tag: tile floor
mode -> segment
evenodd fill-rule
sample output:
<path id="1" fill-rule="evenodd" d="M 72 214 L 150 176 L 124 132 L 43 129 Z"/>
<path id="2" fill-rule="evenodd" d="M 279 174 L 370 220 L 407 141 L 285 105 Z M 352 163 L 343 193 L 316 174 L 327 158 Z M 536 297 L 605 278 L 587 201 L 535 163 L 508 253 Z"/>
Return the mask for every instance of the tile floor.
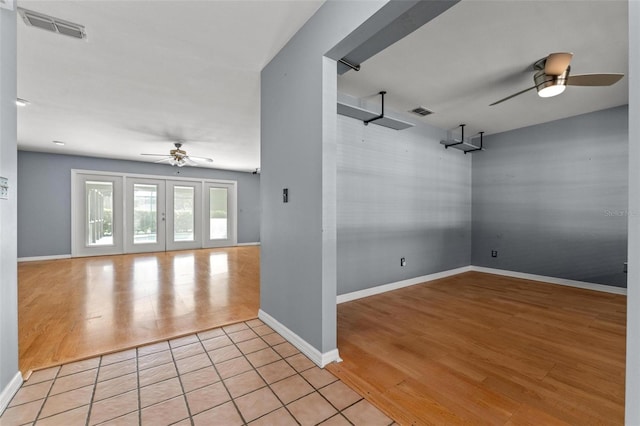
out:
<path id="1" fill-rule="evenodd" d="M 176 339 L 34 372 L 16 394 L 0 419 L 0 425 L 139 425 L 318 425 L 390 425 L 394 422 L 328 372 L 315 366 L 307 357 L 261 321 L 257 319 Z"/>

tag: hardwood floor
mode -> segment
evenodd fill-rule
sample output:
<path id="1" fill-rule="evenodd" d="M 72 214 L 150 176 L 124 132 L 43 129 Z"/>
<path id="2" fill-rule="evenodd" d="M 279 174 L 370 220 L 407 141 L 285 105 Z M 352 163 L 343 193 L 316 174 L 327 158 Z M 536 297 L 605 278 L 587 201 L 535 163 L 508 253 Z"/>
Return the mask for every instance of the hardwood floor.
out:
<path id="1" fill-rule="evenodd" d="M 259 246 L 242 247 L 96 257 L 20 263 L 18 267 L 19 359 L 20 369 L 25 377 L 33 370 L 184 335 L 257 317 L 259 305 Z"/>
<path id="2" fill-rule="evenodd" d="M 347 303 L 338 306 L 338 346 L 343 362 L 326 367 L 402 425 L 482 424 L 503 425 L 584 425 L 595 424 L 620 425 L 624 423 L 626 297 L 622 296 L 480 273 L 472 272 Z"/>

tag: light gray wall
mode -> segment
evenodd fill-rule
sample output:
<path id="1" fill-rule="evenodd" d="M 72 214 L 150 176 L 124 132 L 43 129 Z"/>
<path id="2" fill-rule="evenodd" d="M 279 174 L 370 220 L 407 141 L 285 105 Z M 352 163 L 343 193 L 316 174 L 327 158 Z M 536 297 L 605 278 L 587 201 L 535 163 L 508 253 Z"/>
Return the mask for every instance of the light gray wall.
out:
<path id="1" fill-rule="evenodd" d="M 633 214 L 629 214 L 629 240 L 628 249 L 629 267 L 627 291 L 627 346 L 626 367 L 625 424 L 630 425 L 640 425 L 640 405 L 636 402 L 640 400 L 640 227 L 640 119 L 640 54 L 640 1 L 629 1 L 629 117 L 633 117 L 629 122 L 629 211 Z"/>
<path id="2" fill-rule="evenodd" d="M 396 113 L 395 117 L 417 124 L 414 128 L 398 131 L 371 124 L 365 127 L 362 121 L 338 115 L 338 178 L 337 182 L 338 206 L 337 214 L 338 238 L 338 295 L 455 268 L 469 265 L 471 249 L 471 156 L 454 149 L 445 149 L 439 142 L 446 137 L 446 131 L 421 123 L 419 118 L 402 117 Z M 407 266 L 400 267 L 400 257 L 406 257 Z"/>
<path id="3" fill-rule="evenodd" d="M 16 185 L 17 119 L 15 99 L 17 95 L 16 56 L 16 12 L 0 8 L 0 175 L 9 179 L 9 199 L 0 199 L 0 396 L 18 373 L 18 332 L 17 309 L 17 277 L 16 230 L 17 216 Z M 0 415 L 4 408 L 0 406 Z"/>
<path id="4" fill-rule="evenodd" d="M 259 196 L 260 176 L 249 173 L 190 167 L 178 168 L 166 165 L 132 161 L 20 151 L 18 155 L 18 190 L 20 195 L 18 201 L 18 257 L 27 257 L 71 254 L 71 170 L 76 169 L 156 175 L 233 180 L 238 181 L 238 243 L 255 242 L 260 241 L 259 218 Z"/>
<path id="5" fill-rule="evenodd" d="M 627 284 L 622 264 L 627 260 L 628 161 L 628 108 L 624 106 L 489 136 L 485 140 L 486 151 L 473 156 L 473 214 L 472 261 L 473 265 L 623 287 Z M 491 258 L 491 250 L 498 250 L 498 258 Z"/>

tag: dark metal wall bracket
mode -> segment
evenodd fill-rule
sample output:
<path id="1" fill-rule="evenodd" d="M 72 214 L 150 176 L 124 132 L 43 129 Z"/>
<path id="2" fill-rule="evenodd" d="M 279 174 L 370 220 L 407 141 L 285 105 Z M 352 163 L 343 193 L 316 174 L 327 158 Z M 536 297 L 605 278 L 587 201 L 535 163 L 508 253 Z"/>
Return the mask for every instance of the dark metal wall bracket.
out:
<path id="1" fill-rule="evenodd" d="M 464 151 L 465 156 L 468 152 L 470 152 L 481 151 L 483 148 L 483 137 L 484 131 L 480 131 L 482 132 L 479 132 L 480 138 L 480 146 L 474 149 L 468 149 Z"/>
<path id="2" fill-rule="evenodd" d="M 461 136 L 460 140 L 453 139 L 443 140 L 439 142 L 447 149 L 450 147 L 463 151 L 464 153 L 471 152 L 479 151 L 483 150 L 483 137 L 484 131 L 478 133 L 480 136 L 480 146 L 473 145 L 470 141 L 465 141 L 464 136 L 464 132 L 465 124 L 460 124 L 461 132 Z"/>
<path id="3" fill-rule="evenodd" d="M 456 142 L 445 145 L 445 149 L 447 149 L 452 146 L 455 146 L 460 145 L 464 143 L 464 127 L 467 125 L 465 124 L 460 124 L 461 130 L 461 137 L 460 142 L 454 143 Z"/>
<path id="4" fill-rule="evenodd" d="M 379 93 L 381 96 L 381 114 L 377 116 L 367 120 L 364 120 L 364 125 L 368 125 L 371 122 L 384 118 L 384 95 L 388 92 L 384 91 L 380 91 Z"/>

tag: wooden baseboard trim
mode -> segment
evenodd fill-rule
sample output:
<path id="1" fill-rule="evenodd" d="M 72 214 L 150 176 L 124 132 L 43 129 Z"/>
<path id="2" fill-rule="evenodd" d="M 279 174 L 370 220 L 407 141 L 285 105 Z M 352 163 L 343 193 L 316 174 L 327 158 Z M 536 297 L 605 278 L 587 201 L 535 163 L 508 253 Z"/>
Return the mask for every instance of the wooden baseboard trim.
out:
<path id="1" fill-rule="evenodd" d="M 458 268 L 417 277 L 401 281 L 390 283 L 337 296 L 337 304 L 339 304 L 362 298 L 395 290 L 406 287 L 431 281 L 471 271 L 471 266 L 466 266 Z"/>
<path id="2" fill-rule="evenodd" d="M 258 318 L 273 329 L 308 357 L 312 361 L 321 368 L 332 362 L 341 362 L 337 348 L 327 352 L 322 353 L 302 338 L 261 309 L 259 311 Z"/>
<path id="3" fill-rule="evenodd" d="M 26 262 L 41 261 L 50 260 L 67 259 L 71 258 L 71 254 L 65 254 L 63 255 L 56 255 L 44 256 L 26 257 L 18 258 L 17 261 L 20 262 Z"/>
<path id="4" fill-rule="evenodd" d="M 573 287 L 596 291 L 622 295 L 627 295 L 627 289 L 625 288 L 579 281 L 538 275 L 484 267 L 476 266 L 471 266 L 470 269 L 472 271 L 491 274 L 542 282 L 547 283 Z"/>
<path id="5" fill-rule="evenodd" d="M 22 374 L 18 371 L 8 385 L 4 388 L 0 394 L 0 416 L 1 416 L 13 397 L 20 388 L 23 382 Z"/>

